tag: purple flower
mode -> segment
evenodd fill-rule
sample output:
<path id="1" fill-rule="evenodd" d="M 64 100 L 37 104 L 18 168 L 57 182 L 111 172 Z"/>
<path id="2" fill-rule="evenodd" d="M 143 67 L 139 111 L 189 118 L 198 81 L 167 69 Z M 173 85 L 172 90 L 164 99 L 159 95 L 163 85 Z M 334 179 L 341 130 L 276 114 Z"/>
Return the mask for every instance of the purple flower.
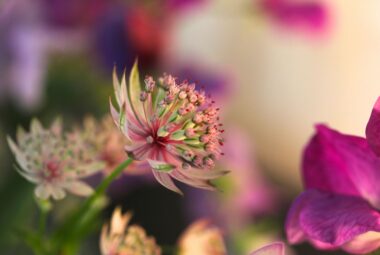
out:
<path id="1" fill-rule="evenodd" d="M 341 248 L 350 253 L 362 254 L 374 251 L 380 247 L 380 186 L 378 182 L 380 178 L 380 159 L 377 155 L 379 154 L 380 134 L 380 97 L 375 105 L 366 129 L 366 138 L 342 134 L 323 125 L 317 125 L 315 134 L 305 148 L 302 166 L 305 190 L 294 202 L 289 212 L 286 225 L 286 230 L 288 238 L 291 243 L 297 243 L 307 240 L 313 244 L 316 248 L 329 250 Z"/>
<path id="2" fill-rule="evenodd" d="M 198 6 L 206 3 L 207 2 L 209 1 L 205 0 L 167 0 L 166 3 L 167 6 L 174 11 L 182 10 L 187 9 L 191 7 Z"/>
<path id="3" fill-rule="evenodd" d="M 213 70 L 210 68 L 198 63 L 188 63 L 174 62 L 169 65 L 169 70 L 173 70 L 176 77 L 180 80 L 189 79 L 189 82 L 194 82 L 203 89 L 207 94 L 211 95 L 213 99 L 217 98 L 218 102 L 223 100 L 223 103 L 226 103 L 226 99 L 233 94 L 234 90 L 231 74 L 229 74 L 227 70 Z"/>
<path id="4" fill-rule="evenodd" d="M 302 1 L 282 0 L 261 0 L 261 7 L 264 12 L 276 23 L 281 26 L 288 29 L 293 29 L 295 28 L 300 29 L 307 30 L 311 32 L 316 33 L 322 32 L 326 30 L 328 23 L 328 11 L 326 7 L 322 1 L 308 1 L 300 2 Z"/>

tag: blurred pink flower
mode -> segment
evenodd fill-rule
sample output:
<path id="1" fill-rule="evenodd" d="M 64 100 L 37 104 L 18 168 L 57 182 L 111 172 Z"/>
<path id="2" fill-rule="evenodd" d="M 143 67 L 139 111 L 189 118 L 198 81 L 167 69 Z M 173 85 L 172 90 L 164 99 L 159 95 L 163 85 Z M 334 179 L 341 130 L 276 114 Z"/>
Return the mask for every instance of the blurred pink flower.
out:
<path id="1" fill-rule="evenodd" d="M 105 166 L 100 161 L 93 160 L 93 156 L 87 149 L 84 143 L 79 139 L 72 140 L 62 132 L 61 122 L 57 119 L 49 129 L 44 129 L 38 120 L 34 119 L 31 123 L 30 131 L 28 134 L 20 127 L 17 132 L 17 145 L 12 139 L 8 137 L 8 143 L 10 148 L 13 153 L 20 168 L 16 168 L 20 174 L 29 181 L 36 184 L 35 195 L 41 199 L 47 199 L 51 196 L 55 199 L 61 199 L 65 197 L 66 190 L 76 195 L 83 196 L 88 196 L 94 191 L 90 186 L 79 179 L 89 176 L 102 169 Z"/>
<path id="2" fill-rule="evenodd" d="M 225 138 L 227 142 L 225 148 L 225 156 L 223 157 L 222 164 L 228 169 L 233 170 L 230 175 L 232 182 L 233 190 L 231 195 L 224 204 L 227 211 L 235 218 L 234 220 L 245 224 L 252 216 L 273 211 L 276 207 L 277 195 L 276 189 L 269 184 L 262 175 L 261 170 L 257 164 L 255 158 L 255 152 L 251 145 L 250 138 L 243 130 L 236 128 L 230 128 L 226 133 Z"/>
<path id="3" fill-rule="evenodd" d="M 222 154 L 221 150 L 222 140 L 221 135 L 224 131 L 220 129 L 218 114 L 219 109 L 214 107 L 210 98 L 206 97 L 203 92 L 195 91 L 195 85 L 184 82 L 178 85 L 174 77 L 170 75 L 164 75 L 157 84 L 149 75 L 144 80 L 145 84 L 141 86 L 136 63 L 132 69 L 128 86 L 124 75 L 120 84 L 115 71 L 114 75 L 114 87 L 118 110 L 115 109 L 111 102 L 111 113 L 115 122 L 129 140 L 126 150 L 131 157 L 144 164 L 148 162 L 156 179 L 167 188 L 176 192 L 181 193 L 171 178 L 176 179 L 189 185 L 200 188 L 214 190 L 209 181 L 225 174 L 226 171 L 213 170 L 216 161 Z"/>
<path id="4" fill-rule="evenodd" d="M 331 250 L 340 248 L 350 253 L 361 254 L 370 253 L 380 247 L 380 187 L 378 182 L 380 178 L 380 146 L 380 97 L 374 107 L 366 131 L 366 138 L 342 134 L 323 125 L 317 125 L 316 133 L 309 142 L 304 152 L 302 169 L 306 189 L 294 202 L 288 214 L 286 225 L 288 240 L 292 243 L 299 243 L 306 240 L 310 242 L 319 249 Z"/>
<path id="5" fill-rule="evenodd" d="M 291 29 L 299 29 L 310 32 L 314 34 L 319 34 L 326 31 L 328 27 L 330 19 L 327 4 L 321 0 L 259 0 L 260 4 L 261 10 L 267 15 L 277 24 L 284 28 Z"/>

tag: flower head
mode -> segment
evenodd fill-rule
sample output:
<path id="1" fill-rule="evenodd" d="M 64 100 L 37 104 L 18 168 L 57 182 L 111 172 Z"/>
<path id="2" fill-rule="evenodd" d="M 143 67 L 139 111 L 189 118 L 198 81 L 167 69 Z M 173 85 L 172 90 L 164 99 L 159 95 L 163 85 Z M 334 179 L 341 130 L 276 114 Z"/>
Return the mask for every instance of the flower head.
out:
<path id="1" fill-rule="evenodd" d="M 123 215 L 121 214 L 121 208 L 116 208 L 113 213 L 110 225 L 104 224 L 101 234 L 100 245 L 102 255 L 138 255 L 142 254 L 153 255 L 160 255 L 161 251 L 160 247 L 156 244 L 155 239 L 146 235 L 145 230 L 139 226 L 135 225 L 127 226 L 132 216 L 129 212 Z"/>
<path id="2" fill-rule="evenodd" d="M 180 238 L 179 243 L 179 255 L 226 255 L 227 253 L 223 238 L 222 233 L 220 229 L 214 226 L 212 226 L 208 220 L 203 219 L 197 221 L 189 226 Z"/>
<path id="3" fill-rule="evenodd" d="M 380 97 L 374 108 L 366 130 L 367 138 L 365 138 L 342 134 L 323 125 L 318 125 L 316 133 L 312 138 L 305 149 L 303 160 L 303 170 L 304 182 L 306 190 L 295 200 L 288 214 L 286 228 L 288 238 L 291 243 L 297 243 L 307 240 L 320 249 L 336 249 L 341 248 L 349 253 L 362 254 L 372 252 L 380 247 L 380 187 L 378 181 L 380 177 L 379 137 L 380 109 Z"/>
<path id="4" fill-rule="evenodd" d="M 127 141 L 125 137 L 115 126 L 111 117 L 109 116 L 105 116 L 99 121 L 92 117 L 89 116 L 84 119 L 83 127 L 77 129 L 70 135 L 81 139 L 85 143 L 87 147 L 87 151 L 95 155 L 96 159 L 103 162 L 105 166 L 103 170 L 104 174 L 109 174 L 116 167 L 128 158 L 126 154 L 123 150 L 125 145 Z M 125 169 L 125 172 L 133 173 L 136 171 L 129 171 L 129 169 Z M 141 173 L 143 169 L 139 169 L 139 173 Z"/>
<path id="5" fill-rule="evenodd" d="M 114 71 L 114 87 L 118 110 L 115 109 L 111 102 L 111 113 L 115 122 L 129 141 L 126 150 L 129 155 L 141 163 L 148 162 L 157 180 L 166 187 L 174 191 L 181 193 L 173 182 L 171 177 L 195 187 L 207 189 L 213 189 L 209 181 L 225 174 L 227 172 L 214 170 L 215 162 L 222 154 L 221 147 L 223 143 L 221 136 L 223 132 L 218 115 L 219 109 L 214 106 L 212 100 L 201 91 L 197 91 L 194 84 L 183 82 L 179 84 L 173 76 L 165 74 L 157 81 L 148 75 L 141 85 L 136 63 L 131 72 L 128 87 L 124 75 L 120 84 Z"/>
<path id="6" fill-rule="evenodd" d="M 56 120 L 49 129 L 44 129 L 37 119 L 32 120 L 29 134 L 20 127 L 17 132 L 17 144 L 8 136 L 8 143 L 13 153 L 20 168 L 17 168 L 18 172 L 28 180 L 36 184 L 35 195 L 41 199 L 47 199 L 51 196 L 55 199 L 60 199 L 64 198 L 67 191 L 80 196 L 86 196 L 92 193 L 92 188 L 88 185 L 79 179 L 90 175 L 102 168 L 103 164 L 93 159 L 92 155 L 88 153 L 82 141 L 78 139 L 74 140 L 69 136 L 62 133 L 61 121 Z"/>

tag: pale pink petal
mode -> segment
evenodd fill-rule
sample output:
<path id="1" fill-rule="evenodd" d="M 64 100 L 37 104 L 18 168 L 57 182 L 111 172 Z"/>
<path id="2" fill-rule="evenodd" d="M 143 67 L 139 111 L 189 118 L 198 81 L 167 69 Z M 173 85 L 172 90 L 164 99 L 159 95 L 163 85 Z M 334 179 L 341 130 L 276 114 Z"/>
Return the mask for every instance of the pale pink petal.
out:
<path id="1" fill-rule="evenodd" d="M 212 191 L 215 191 L 216 189 L 212 184 L 207 181 L 199 179 L 190 178 L 182 173 L 186 170 L 184 170 L 180 171 L 176 169 L 170 173 L 170 176 L 174 178 L 179 181 L 189 185 L 193 187 L 199 188 Z"/>
<path id="2" fill-rule="evenodd" d="M 34 192 L 35 192 L 36 197 L 37 197 L 44 200 L 48 199 L 52 194 L 52 191 L 49 185 L 48 185 L 41 184 L 36 187 Z"/>
<path id="3" fill-rule="evenodd" d="M 60 200 L 64 198 L 66 194 L 64 190 L 62 190 L 64 189 L 58 186 L 53 186 L 51 187 L 51 191 L 52 197 L 56 200 Z"/>
<path id="4" fill-rule="evenodd" d="M 28 166 L 27 161 L 24 155 L 19 148 L 13 141 L 9 136 L 7 136 L 7 140 L 8 144 L 18 163 L 24 171 L 30 172 L 32 170 L 28 168 Z"/>
<path id="5" fill-rule="evenodd" d="M 280 242 L 276 242 L 278 243 L 273 243 L 263 247 L 258 250 L 257 250 L 250 254 L 252 255 L 284 255 L 284 244 Z"/>
<path id="6" fill-rule="evenodd" d="M 74 194 L 80 196 L 87 196 L 91 195 L 94 191 L 92 187 L 85 183 L 80 181 L 71 181 L 73 182 L 68 182 L 63 184 L 63 188 L 64 187 L 69 191 Z"/>
<path id="7" fill-rule="evenodd" d="M 33 120 L 32 118 L 30 129 L 31 129 L 31 133 L 34 135 L 41 134 L 39 133 L 43 132 L 43 128 L 41 124 L 38 119 L 34 118 Z"/>
<path id="8" fill-rule="evenodd" d="M 354 238 L 354 239 L 347 243 L 342 246 L 342 249 L 350 253 L 359 254 L 365 254 L 370 253 L 370 252 L 375 250 L 380 247 L 380 232 L 376 232 L 370 231 L 366 233 L 365 233 Z"/>
<path id="9" fill-rule="evenodd" d="M 159 183 L 163 185 L 164 187 L 168 188 L 168 189 L 180 194 L 183 195 L 182 191 L 176 186 L 168 174 L 164 172 L 157 171 L 152 169 L 153 174 Z"/>

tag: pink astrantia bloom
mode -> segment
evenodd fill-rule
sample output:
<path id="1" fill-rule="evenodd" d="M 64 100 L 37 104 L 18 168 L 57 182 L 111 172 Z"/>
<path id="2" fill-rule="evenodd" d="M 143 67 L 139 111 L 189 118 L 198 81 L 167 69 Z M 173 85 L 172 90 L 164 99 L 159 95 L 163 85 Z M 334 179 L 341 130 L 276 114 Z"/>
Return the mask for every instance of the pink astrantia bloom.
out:
<path id="1" fill-rule="evenodd" d="M 16 168 L 20 174 L 29 181 L 36 184 L 35 195 L 41 199 L 47 199 L 51 197 L 55 199 L 61 199 L 65 197 L 66 191 L 79 196 L 89 196 L 94 190 L 88 185 L 79 179 L 85 177 L 94 173 L 103 167 L 102 163 L 92 159 L 93 155 L 86 153 L 87 149 L 79 138 L 74 141 L 68 136 L 62 133 L 61 121 L 55 121 L 49 129 L 44 129 L 38 120 L 34 119 L 31 123 L 29 134 L 20 127 L 17 132 L 17 144 L 8 136 L 8 144 L 15 157 L 19 167 Z"/>
<path id="2" fill-rule="evenodd" d="M 179 255 L 227 255 L 227 251 L 224 242 L 221 230 L 217 227 L 211 225 L 209 221 L 205 219 L 202 219 L 195 222 L 189 226 L 181 236 L 179 240 Z"/>
<path id="3" fill-rule="evenodd" d="M 214 190 L 214 187 L 210 184 L 210 180 L 224 175 L 226 171 L 214 170 L 215 162 L 222 154 L 221 150 L 222 140 L 221 136 L 223 132 L 220 128 L 218 113 L 219 109 L 213 106 L 213 101 L 202 92 L 195 90 L 195 85 L 184 82 L 178 85 L 175 78 L 166 74 L 156 82 L 152 77 L 147 76 L 141 85 L 136 63 L 131 72 L 128 87 L 124 75 L 120 84 L 115 71 L 114 75 L 114 87 L 118 110 L 115 109 L 111 103 L 111 113 L 115 122 L 129 141 L 125 148 L 130 157 L 143 164 L 148 162 L 155 177 L 160 183 L 169 189 L 181 193 L 171 178 L 199 188 Z"/>
<path id="4" fill-rule="evenodd" d="M 103 162 L 105 166 L 102 172 L 106 175 L 110 174 L 115 168 L 127 159 L 127 155 L 124 151 L 124 147 L 127 141 L 126 137 L 115 127 L 113 119 L 107 115 L 99 121 L 89 115 L 84 119 L 82 127 L 76 129 L 69 135 L 74 139 L 79 139 L 83 141 L 87 148 L 86 152 L 92 154 L 98 161 Z M 149 168 L 149 164 L 137 164 L 132 162 L 132 164 L 124 170 L 124 173 L 129 174 L 145 174 Z"/>
<path id="5" fill-rule="evenodd" d="M 105 163 L 104 173 L 109 173 L 117 166 L 127 159 L 127 157 L 123 150 L 125 142 L 125 138 L 114 126 L 112 118 L 108 117 L 104 117 L 101 121 L 98 121 L 94 118 L 89 116 L 84 119 L 83 127 L 76 130 L 73 135 L 80 136 L 87 144 L 90 150 L 93 150 L 97 158 Z"/>
<path id="6" fill-rule="evenodd" d="M 111 221 L 110 225 L 104 224 L 101 234 L 100 243 L 101 255 L 138 255 L 142 254 L 151 255 L 160 255 L 161 251 L 160 247 L 156 244 L 155 239 L 152 237 L 147 236 L 145 231 L 142 227 L 135 225 L 127 226 L 132 216 L 130 212 L 123 215 L 119 207 L 114 210 Z"/>
<path id="7" fill-rule="evenodd" d="M 288 214 L 286 228 L 288 239 L 291 243 L 299 243 L 308 239 L 316 248 L 329 250 L 341 248 L 349 253 L 362 254 L 372 252 L 380 247 L 380 159 L 379 155 L 380 133 L 380 97 L 374 107 L 366 131 L 366 138 L 342 134 L 323 125 L 317 125 L 316 133 L 305 148 L 303 159 L 303 177 L 306 190 L 295 200 Z"/>

